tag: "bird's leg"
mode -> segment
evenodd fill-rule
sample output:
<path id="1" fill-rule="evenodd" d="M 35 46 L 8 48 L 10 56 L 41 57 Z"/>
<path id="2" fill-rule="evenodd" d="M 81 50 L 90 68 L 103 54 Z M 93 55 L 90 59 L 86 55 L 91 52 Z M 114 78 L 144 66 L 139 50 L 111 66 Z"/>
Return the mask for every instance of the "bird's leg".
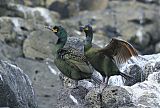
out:
<path id="1" fill-rule="evenodd" d="M 107 77 L 103 77 L 102 81 L 103 80 L 102 84 L 103 83 L 105 83 L 105 78 Z"/>
<path id="2" fill-rule="evenodd" d="M 107 77 L 103 77 L 102 82 L 100 85 L 100 89 L 101 93 L 106 86 L 106 79 L 109 79 Z"/>
<path id="3" fill-rule="evenodd" d="M 109 78 L 108 75 L 105 79 L 105 83 L 104 81 L 105 85 L 105 89 L 108 85 Z"/>
<path id="4" fill-rule="evenodd" d="M 108 86 L 108 82 L 109 78 L 108 76 L 104 77 L 103 78 L 103 82 L 100 86 L 100 90 L 102 91 Z"/>

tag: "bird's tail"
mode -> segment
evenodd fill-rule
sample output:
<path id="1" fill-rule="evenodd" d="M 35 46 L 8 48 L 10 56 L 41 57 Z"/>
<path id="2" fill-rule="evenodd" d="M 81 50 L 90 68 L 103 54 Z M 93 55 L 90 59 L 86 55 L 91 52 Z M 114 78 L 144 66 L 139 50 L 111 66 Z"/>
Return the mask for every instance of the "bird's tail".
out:
<path id="1" fill-rule="evenodd" d="M 120 72 L 120 75 L 126 79 L 131 79 L 134 78 L 130 75 Z"/>
<path id="2" fill-rule="evenodd" d="M 94 75 L 93 74 L 91 78 L 96 82 L 96 83 L 100 85 L 102 83 L 101 79 Z"/>

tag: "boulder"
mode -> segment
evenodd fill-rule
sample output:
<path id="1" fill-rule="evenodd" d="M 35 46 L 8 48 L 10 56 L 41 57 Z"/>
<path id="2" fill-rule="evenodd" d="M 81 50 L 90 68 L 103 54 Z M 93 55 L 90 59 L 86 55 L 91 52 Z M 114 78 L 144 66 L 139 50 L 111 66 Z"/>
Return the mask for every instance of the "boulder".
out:
<path id="1" fill-rule="evenodd" d="M 23 56 L 23 53 L 21 47 L 17 46 L 18 47 L 13 47 L 8 45 L 5 43 L 0 41 L 0 47 L 1 45 L 0 50 L 0 58 L 1 60 L 5 60 L 9 61 L 10 60 L 14 60 L 18 57 Z"/>
<path id="2" fill-rule="evenodd" d="M 30 80 L 28 76 L 18 67 L 14 65 L 4 61 L 0 61 L 0 94 L 0 107 L 20 108 L 37 108 L 37 105 L 34 91 Z"/>
<path id="3" fill-rule="evenodd" d="M 51 69 L 51 67 L 43 61 L 41 61 L 30 59 L 20 57 L 15 60 L 16 65 L 18 66 L 25 71 L 25 72 L 29 77 L 33 83 L 33 86 L 35 90 L 35 94 L 37 98 L 37 102 L 39 107 L 42 108 L 52 108 L 52 107 L 56 108 L 57 104 L 57 98 L 61 92 L 62 85 L 60 80 L 58 76 L 58 74 L 54 74 Z M 51 66 L 55 66 L 53 65 L 55 64 L 51 65 Z"/>
<path id="4" fill-rule="evenodd" d="M 159 77 L 160 73 L 159 71 L 157 72 L 153 72 L 155 73 L 151 74 L 148 76 L 148 80 L 145 81 L 141 83 L 138 83 L 130 87 L 124 87 L 132 96 L 132 101 L 136 106 L 138 108 L 147 107 L 158 108 L 160 106 L 159 99 L 159 86 L 160 80 L 159 82 L 160 75 Z"/>
<path id="5" fill-rule="evenodd" d="M 51 57 L 52 56 L 53 59 L 53 55 L 50 54 L 52 54 L 52 47 L 54 47 L 53 44 L 54 46 L 53 42 L 56 41 L 56 36 L 54 36 L 54 34 L 52 32 L 43 30 L 36 30 L 38 31 L 33 31 L 28 38 L 24 41 L 23 48 L 23 52 L 25 56 L 26 57 L 34 59 L 40 58 L 38 59 L 44 59 L 48 57 Z"/>
<path id="6" fill-rule="evenodd" d="M 101 95 L 102 95 L 102 106 L 105 108 L 114 108 L 118 107 L 129 106 L 127 107 L 133 106 L 131 95 L 128 91 L 121 87 L 115 86 L 113 87 L 106 87 L 103 91 Z"/>
<path id="7" fill-rule="evenodd" d="M 98 10 L 102 10 L 106 9 L 109 3 L 109 0 L 100 0 L 102 1 L 94 0 L 80 0 L 79 2 L 79 6 L 80 10 L 91 10 L 89 11 Z"/>
<path id="8" fill-rule="evenodd" d="M 41 7 L 28 7 L 20 4 L 16 4 L 11 3 L 7 4 L 7 6 L 3 7 L 1 7 L 0 16 L 7 16 L 14 17 L 18 17 L 26 19 L 33 20 L 35 22 L 37 22 L 41 24 L 45 24 L 48 23 L 48 24 L 56 22 L 59 17 L 59 14 L 55 12 L 52 11 L 52 12 L 45 8 Z"/>
<path id="9" fill-rule="evenodd" d="M 76 0 L 74 1 L 69 0 L 67 1 L 56 1 L 54 2 L 48 7 L 50 11 L 51 10 L 57 12 L 60 14 L 62 20 L 63 19 L 68 18 L 73 16 L 78 15 L 79 12 L 78 7 L 79 9 L 78 4 Z"/>
<path id="10" fill-rule="evenodd" d="M 89 91 L 85 97 L 86 103 L 85 107 L 86 106 L 88 107 L 91 108 L 89 107 L 94 108 L 101 108 L 101 104 L 102 102 L 101 97 L 101 93 L 99 88 L 95 88 L 97 89 L 93 89 Z"/>
<path id="11" fill-rule="evenodd" d="M 125 84 L 126 85 L 130 86 L 138 82 L 140 82 L 144 81 L 143 75 L 143 71 L 142 68 L 135 64 L 134 65 L 130 65 L 125 71 L 125 73 L 127 73 L 134 78 L 126 79 Z"/>

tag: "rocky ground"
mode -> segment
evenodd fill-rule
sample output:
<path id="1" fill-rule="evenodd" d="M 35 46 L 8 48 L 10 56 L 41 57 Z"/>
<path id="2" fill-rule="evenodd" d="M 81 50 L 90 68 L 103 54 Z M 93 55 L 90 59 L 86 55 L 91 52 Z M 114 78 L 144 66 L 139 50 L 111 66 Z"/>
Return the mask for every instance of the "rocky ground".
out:
<path id="1" fill-rule="evenodd" d="M 160 32 L 159 30 L 160 24 L 159 20 L 160 16 L 159 0 L 154 0 L 150 2 L 145 2 L 145 0 L 135 0 L 131 1 L 121 0 L 102 0 L 97 3 L 96 0 L 58 0 L 60 1 L 52 0 L 24 0 L 26 1 L 18 0 L 0 0 L 0 59 L 16 65 L 22 69 L 24 73 L 28 75 L 33 85 L 39 108 L 52 108 L 59 107 L 57 108 L 93 107 L 100 107 L 102 106 L 111 108 L 112 107 L 128 108 L 129 107 L 133 108 L 137 107 L 139 108 L 152 107 L 157 108 L 160 106 L 158 94 L 159 92 L 159 55 L 144 56 L 145 59 L 146 57 L 149 61 L 142 60 L 142 58 L 136 58 L 140 61 L 134 60 L 134 63 L 130 63 L 121 71 L 127 72 L 136 77 L 131 81 L 124 84 L 133 86 L 128 86 L 116 87 L 123 84 L 117 82 L 122 80 L 114 76 L 110 81 L 110 85 L 115 85 L 106 89 L 101 94 L 97 87 L 96 89 L 87 81 L 81 82 L 79 88 L 75 89 L 71 89 L 73 81 L 69 79 L 64 79 L 64 88 L 59 78 L 58 71 L 52 62 L 54 57 L 51 52 L 51 49 L 56 41 L 56 36 L 44 28 L 45 25 L 54 25 L 59 24 L 65 27 L 70 36 L 76 36 L 84 39 L 84 34 L 79 32 L 79 26 L 86 24 L 91 24 L 94 29 L 94 43 L 102 47 L 108 43 L 111 38 L 117 36 L 116 34 L 121 34 L 121 38 L 128 41 L 138 50 L 140 54 L 147 54 L 160 53 Z M 139 95 L 136 91 L 141 91 Z M 137 82 L 145 81 L 141 83 L 137 83 Z"/>

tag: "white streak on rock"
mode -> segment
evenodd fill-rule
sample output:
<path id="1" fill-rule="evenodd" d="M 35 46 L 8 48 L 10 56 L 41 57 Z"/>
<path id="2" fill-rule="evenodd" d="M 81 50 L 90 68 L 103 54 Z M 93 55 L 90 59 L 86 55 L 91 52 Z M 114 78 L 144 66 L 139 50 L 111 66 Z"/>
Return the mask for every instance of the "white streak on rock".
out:
<path id="1" fill-rule="evenodd" d="M 78 105 L 78 102 L 76 98 L 70 94 L 70 96 L 69 96 L 72 100 L 74 103 Z"/>
<path id="2" fill-rule="evenodd" d="M 48 66 L 48 67 L 51 73 L 55 74 L 53 75 L 58 75 L 58 72 L 53 68 L 49 65 Z"/>
<path id="3" fill-rule="evenodd" d="M 1 74 L 0 76 L 0 80 L 3 81 L 3 78 Z"/>

